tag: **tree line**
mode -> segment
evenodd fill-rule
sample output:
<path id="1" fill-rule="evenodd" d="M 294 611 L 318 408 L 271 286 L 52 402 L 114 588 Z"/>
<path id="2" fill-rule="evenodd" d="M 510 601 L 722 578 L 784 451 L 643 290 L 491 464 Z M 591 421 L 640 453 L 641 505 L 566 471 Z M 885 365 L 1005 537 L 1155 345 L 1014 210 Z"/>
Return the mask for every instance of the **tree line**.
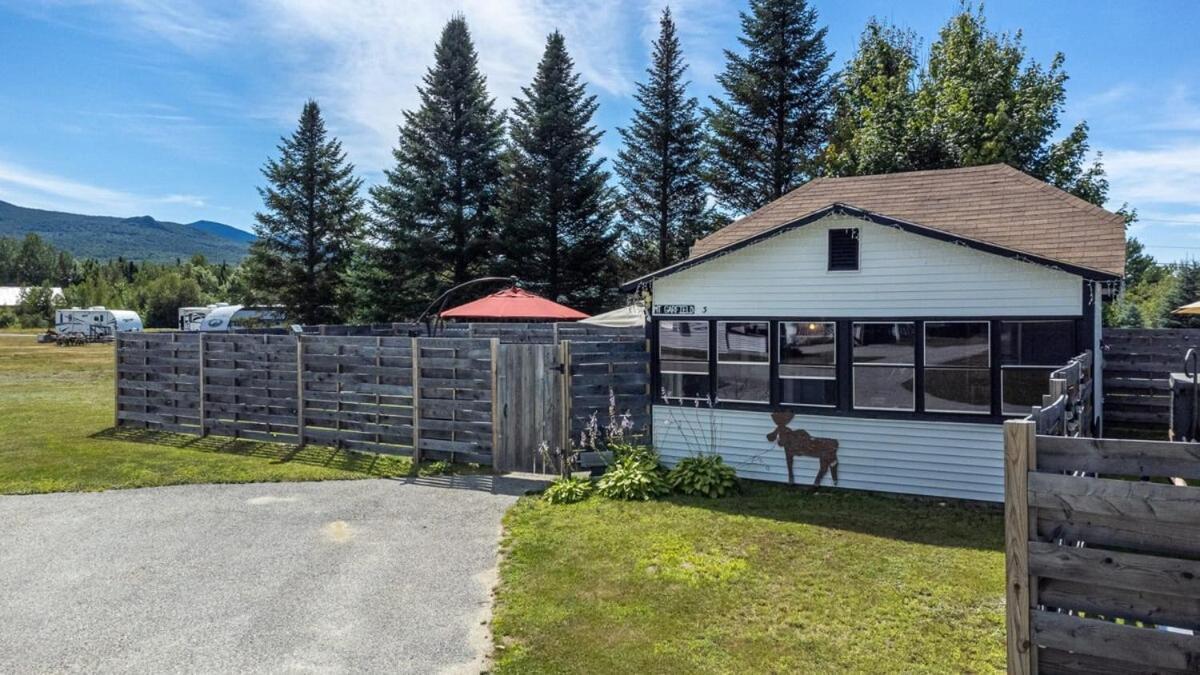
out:
<path id="1" fill-rule="evenodd" d="M 552 32 L 529 83 L 504 111 L 489 93 L 465 16 L 452 17 L 438 38 L 413 110 L 401 111 L 392 162 L 379 185 L 365 187 L 337 138 L 328 133 L 318 102 L 305 102 L 295 132 L 281 139 L 276 156 L 267 161 L 250 256 L 236 268 L 223 268 L 218 285 L 194 279 L 196 264 L 126 274 L 122 293 L 164 275 L 154 286 L 191 299 L 196 281 L 200 300 L 284 305 L 302 323 L 387 321 L 413 317 L 442 289 L 482 275 L 514 276 L 533 291 L 592 313 L 619 304 L 616 283 L 679 261 L 695 240 L 818 176 L 851 176 L 1004 162 L 1099 206 L 1105 202 L 1109 185 L 1099 157 L 1090 155 L 1087 123 L 1081 120 L 1061 135 L 1067 77 L 1062 53 L 1043 64 L 1029 57 L 1020 35 L 991 31 L 981 7 L 964 2 L 926 49 L 910 29 L 872 19 L 840 72 L 834 72 L 824 26 L 806 0 L 751 0 L 742 17 L 737 49 L 726 50 L 724 67 L 717 77 L 720 93 L 703 102 L 691 94 L 687 61 L 669 8 L 662 11 L 646 74 L 636 85 L 633 117 L 618 130 L 622 144 L 610 170 L 596 153 L 602 134 L 593 121 L 598 103 L 578 73 L 561 32 Z M 1108 319 L 1131 321 L 1131 303 L 1146 317 L 1146 295 L 1161 300 L 1176 271 L 1150 261 L 1148 275 L 1130 274 L 1128 302 L 1109 308 Z M 104 276 L 97 270 L 85 296 L 99 297 Z M 149 303 L 149 296 L 120 297 L 119 301 Z M 1146 267 L 1133 255 L 1130 270 Z"/>
<path id="2" fill-rule="evenodd" d="M 842 72 L 835 72 L 817 12 L 804 0 L 751 0 L 741 17 L 740 49 L 726 51 L 724 69 L 716 78 L 722 93 L 703 104 L 689 93 L 688 67 L 669 7 L 662 12 L 649 66 L 636 88 L 634 116 L 619 132 L 622 144 L 610 171 L 596 152 L 602 133 L 592 122 L 598 105 L 577 71 L 562 33 L 552 32 L 530 82 L 503 112 L 489 93 L 466 19 L 457 15 L 446 24 L 434 48 L 433 61 L 417 88 L 418 104 L 400 115 L 398 139 L 383 182 L 365 191 L 338 140 L 327 132 L 317 102 L 305 103 L 296 131 L 278 145 L 279 154 L 264 165 L 263 210 L 256 215 L 257 241 L 246 264 L 252 286 L 305 322 L 390 320 L 414 315 L 442 289 L 484 274 L 515 276 L 531 290 L 591 312 L 617 304 L 616 283 L 682 259 L 693 241 L 732 219 L 757 209 L 816 176 L 846 176 L 1005 162 L 1095 204 L 1104 203 L 1109 188 L 1099 158 L 1089 160 L 1088 125 L 1080 121 L 1058 140 L 1067 78 L 1061 53 L 1044 66 L 1028 57 L 1020 35 L 990 31 L 981 7 L 964 3 L 923 55 L 914 32 L 872 19 Z"/>

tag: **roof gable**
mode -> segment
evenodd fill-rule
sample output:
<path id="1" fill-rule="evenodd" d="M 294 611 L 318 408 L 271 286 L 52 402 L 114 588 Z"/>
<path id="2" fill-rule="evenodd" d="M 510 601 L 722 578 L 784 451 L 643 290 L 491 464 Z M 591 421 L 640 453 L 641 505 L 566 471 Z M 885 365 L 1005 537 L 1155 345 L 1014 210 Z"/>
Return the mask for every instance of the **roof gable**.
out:
<path id="1" fill-rule="evenodd" d="M 856 177 L 815 179 L 745 217 L 696 242 L 691 251 L 691 259 L 704 256 L 751 237 L 798 220 L 834 204 L 851 205 L 866 212 L 1043 259 L 1119 277 L 1124 274 L 1125 248 L 1125 218 L 1100 208 L 1008 166 L 997 164 L 957 169 L 921 171 Z"/>

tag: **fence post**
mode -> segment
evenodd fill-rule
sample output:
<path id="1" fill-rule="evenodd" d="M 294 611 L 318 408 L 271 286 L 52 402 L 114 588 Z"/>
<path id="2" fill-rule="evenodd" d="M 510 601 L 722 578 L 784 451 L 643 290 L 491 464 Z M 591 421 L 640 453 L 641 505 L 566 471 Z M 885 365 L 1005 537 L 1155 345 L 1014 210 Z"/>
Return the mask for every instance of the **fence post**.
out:
<path id="1" fill-rule="evenodd" d="M 420 430 L 420 345 L 418 337 L 411 337 L 412 385 L 412 440 L 413 444 L 412 459 L 414 465 L 421 463 Z"/>
<path id="2" fill-rule="evenodd" d="M 1036 589 L 1031 587 L 1029 570 L 1028 543 L 1031 537 L 1028 491 L 1028 473 L 1036 467 L 1036 428 L 1033 422 L 1026 420 L 1009 420 L 1004 423 L 1006 599 L 1006 635 L 1008 674 L 1029 675 L 1036 672 L 1036 646 L 1032 644 L 1030 623 L 1031 607 Z"/>
<path id="3" fill-rule="evenodd" d="M 120 426 L 120 349 L 121 337 L 120 332 L 115 332 L 114 337 L 114 429 Z"/>
<path id="4" fill-rule="evenodd" d="M 302 334 L 296 334 L 296 341 L 297 415 L 297 447 L 302 447 L 306 445 L 305 422 L 304 379 L 304 343 Z"/>
<path id="5" fill-rule="evenodd" d="M 490 339 L 491 377 L 491 389 L 492 453 L 492 473 L 499 473 L 500 467 L 498 461 L 500 449 L 500 427 L 501 423 L 500 414 L 499 379 L 499 359 L 500 341 L 498 337 Z"/>
<path id="6" fill-rule="evenodd" d="M 571 421 L 572 417 L 571 384 L 571 340 L 563 340 L 559 345 L 559 359 L 561 366 L 561 376 L 560 380 L 561 394 L 561 405 L 560 436 L 563 447 L 562 452 L 567 453 L 571 447 L 573 441 L 572 436 Z M 565 466 L 559 468 L 565 471 Z"/>
<path id="7" fill-rule="evenodd" d="M 199 423 L 199 434 L 202 438 L 207 436 L 206 403 L 205 349 L 206 339 L 206 333 L 202 331 L 198 337 L 198 352 L 199 360 L 198 377 L 199 383 L 198 387 L 199 399 L 198 407 Z"/>

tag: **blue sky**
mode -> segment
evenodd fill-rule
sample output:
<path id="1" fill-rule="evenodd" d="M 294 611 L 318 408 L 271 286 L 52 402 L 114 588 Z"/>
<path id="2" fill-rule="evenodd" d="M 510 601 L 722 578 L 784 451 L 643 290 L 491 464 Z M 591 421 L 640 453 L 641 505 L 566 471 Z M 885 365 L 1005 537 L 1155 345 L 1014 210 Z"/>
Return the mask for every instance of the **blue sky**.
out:
<path id="1" fill-rule="evenodd" d="M 377 182 L 388 163 L 401 111 L 414 105 L 416 84 L 431 59 L 432 47 L 443 23 L 454 11 L 464 12 L 471 26 L 492 91 L 504 108 L 531 77 L 549 30 L 562 29 L 579 68 L 600 104 L 597 122 L 606 132 L 600 152 L 614 156 L 618 141 L 615 129 L 629 118 L 634 82 L 642 77 L 662 1 L 452 0 L 394 2 L 363 0 L 272 0 L 213 2 L 194 0 L 0 0 L 0 199 L 24 205 L 106 215 L 148 215 L 175 221 L 210 219 L 249 229 L 258 206 L 259 169 L 283 133 L 289 133 L 307 96 L 319 99 L 329 122 L 368 184 Z M 1085 118 L 1111 176 L 1111 208 L 1127 202 L 1138 209 L 1142 220 L 1133 231 L 1159 260 L 1200 258 L 1200 50 L 1194 32 L 1200 21 L 1200 4 L 1192 0 L 1160 0 L 1150 3 L 1109 0 L 991 0 L 985 7 L 993 29 L 1023 32 L 1030 55 L 1043 62 L 1064 51 L 1069 79 L 1065 127 Z M 926 47 L 958 5 L 957 0 L 900 3 L 880 0 L 813 0 L 839 65 L 851 55 L 864 23 L 873 15 L 916 30 Z M 695 96 L 718 94 L 713 77 L 722 67 L 722 49 L 735 47 L 742 1 L 684 0 L 672 3 L 690 65 Z"/>

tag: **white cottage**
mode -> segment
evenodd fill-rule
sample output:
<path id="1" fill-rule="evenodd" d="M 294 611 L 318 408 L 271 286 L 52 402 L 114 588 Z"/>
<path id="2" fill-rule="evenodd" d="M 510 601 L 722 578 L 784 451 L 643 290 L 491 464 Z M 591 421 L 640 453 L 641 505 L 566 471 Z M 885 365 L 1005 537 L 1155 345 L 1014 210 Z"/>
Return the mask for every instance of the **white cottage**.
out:
<path id="1" fill-rule="evenodd" d="M 791 460 L 795 484 L 826 483 L 848 488 L 994 501 L 1003 500 L 1002 421 L 1026 413 L 1047 393 L 1049 374 L 1086 349 L 1099 353 L 1101 299 L 1123 276 L 1125 247 L 1124 219 L 1002 164 L 969 168 L 847 178 L 818 178 L 695 244 L 689 259 L 627 283 L 624 289 L 649 291 L 652 301 L 654 443 L 668 463 L 706 448 L 711 414 L 717 451 L 746 478 L 787 482 Z"/>

